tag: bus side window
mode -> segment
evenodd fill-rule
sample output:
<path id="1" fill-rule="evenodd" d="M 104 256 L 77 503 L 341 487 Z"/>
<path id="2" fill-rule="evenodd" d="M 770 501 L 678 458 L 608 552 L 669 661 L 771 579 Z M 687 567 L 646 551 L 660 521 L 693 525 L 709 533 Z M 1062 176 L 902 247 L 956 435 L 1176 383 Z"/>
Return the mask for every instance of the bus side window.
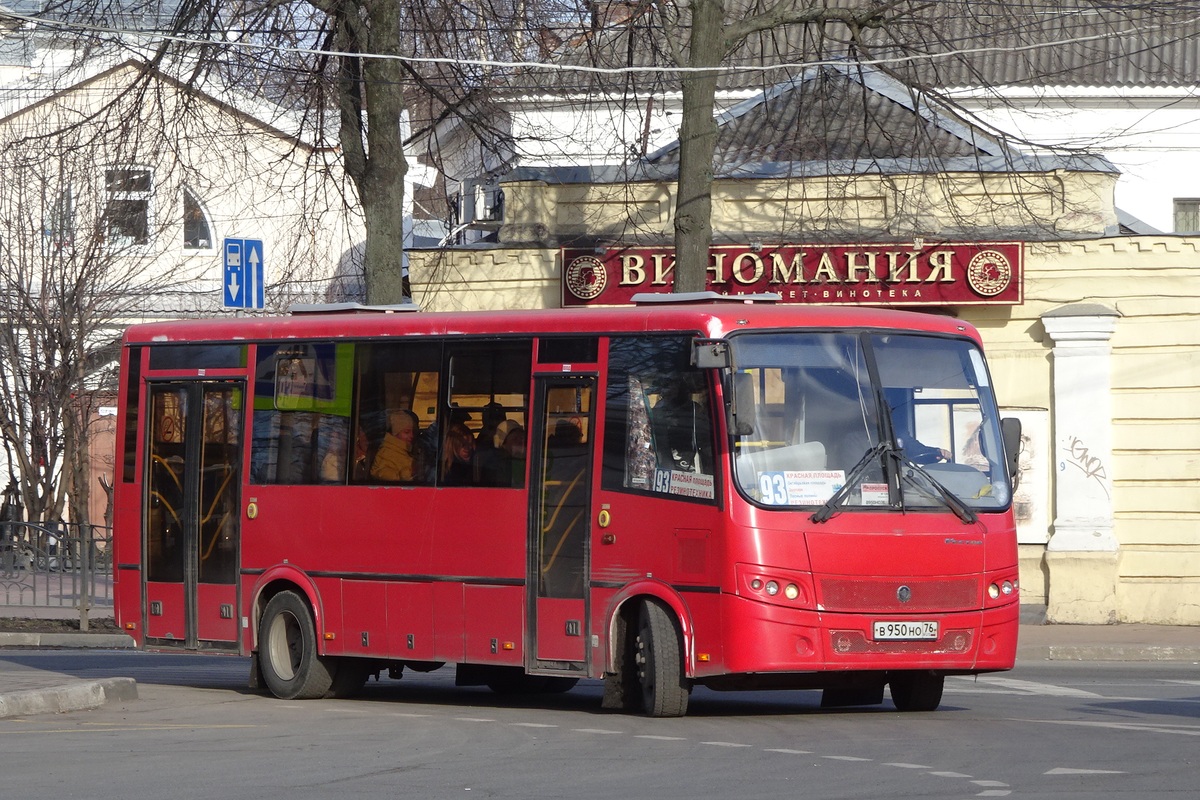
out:
<path id="1" fill-rule="evenodd" d="M 264 484 L 299 484 L 342 483 L 346 480 L 349 448 L 349 417 L 351 388 L 349 365 L 352 360 L 352 345 L 329 343 L 290 343 L 285 345 L 259 346 L 256 363 L 250 482 Z"/>
<path id="2" fill-rule="evenodd" d="M 715 457 L 712 432 L 712 405 L 706 373 L 690 365 L 690 335 L 614 337 L 610 343 L 602 484 L 606 489 L 651 491 L 704 500 L 715 500 Z"/>
<path id="3" fill-rule="evenodd" d="M 438 450 L 436 416 L 438 391 L 440 384 L 441 343 L 407 340 L 394 340 L 359 345 L 356 369 L 357 401 L 354 417 L 355 464 L 350 474 L 353 482 L 432 485 L 437 464 L 436 455 Z"/>
<path id="4" fill-rule="evenodd" d="M 520 488 L 524 487 L 527 416 L 532 354 L 532 340 L 457 344 L 450 349 L 448 361 L 448 382 L 443 419 L 448 421 L 447 436 L 442 439 L 440 483 L 449 486 L 481 486 L 501 488 Z"/>

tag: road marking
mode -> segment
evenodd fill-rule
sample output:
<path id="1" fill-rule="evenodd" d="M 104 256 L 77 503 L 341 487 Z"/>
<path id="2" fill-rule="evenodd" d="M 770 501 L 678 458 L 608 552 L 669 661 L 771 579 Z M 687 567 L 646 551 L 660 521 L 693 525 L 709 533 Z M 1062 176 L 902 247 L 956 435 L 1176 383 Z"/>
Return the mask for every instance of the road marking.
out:
<path id="1" fill-rule="evenodd" d="M 1054 768 L 1042 774 L 1047 775 L 1077 775 L 1100 774 L 1127 774 L 1122 771 L 1087 769 L 1065 768 Z"/>
<path id="2" fill-rule="evenodd" d="M 970 779 L 972 776 L 968 774 L 950 771 L 932 771 L 928 774 L 939 777 L 943 777 L 961 779 Z"/>
<path id="3" fill-rule="evenodd" d="M 751 745 L 742 743 L 718 741 L 702 741 L 701 744 L 720 747 L 735 748 L 747 748 L 753 746 Z"/>
<path id="4" fill-rule="evenodd" d="M 956 692 L 971 693 L 976 683 L 986 691 L 993 688 L 1023 695 L 1069 697 L 1080 697 L 1097 698 L 1103 696 L 1089 691 L 1056 685 L 997 676 L 979 676 L 978 678 L 964 677 L 951 678 L 955 682 L 946 686 Z"/>
<path id="5" fill-rule="evenodd" d="M 834 760 L 854 762 L 866 762 L 873 761 L 873 759 L 867 758 L 848 756 L 832 755 L 820 756 L 825 759 Z"/>
<path id="6" fill-rule="evenodd" d="M 989 789 L 991 790 L 986 790 L 975 795 L 977 797 L 1003 797 L 1011 795 L 1012 791 L 1009 789 Z"/>
<path id="7" fill-rule="evenodd" d="M 801 750 L 781 748 L 766 748 L 764 751 L 791 755 L 812 754 L 812 751 Z"/>
<path id="8" fill-rule="evenodd" d="M 883 766 L 888 766 L 909 769 L 928 770 L 932 768 L 926 765 L 900 762 L 885 762 Z"/>
<path id="9" fill-rule="evenodd" d="M 560 726 L 555 724 L 551 724 L 527 722 L 513 722 L 508 724 L 511 726 L 533 728 L 556 728 Z"/>
<path id="10" fill-rule="evenodd" d="M 971 783 L 983 787 L 1008 787 L 1008 784 L 999 781 L 983 780 L 972 780 Z"/>
<path id="11" fill-rule="evenodd" d="M 1014 720 L 1022 722 L 1038 722 L 1043 724 L 1066 725 L 1138 732 L 1160 733 L 1176 735 L 1195 736 L 1200 736 L 1200 726 L 1175 726 L 1159 724 L 1128 723 L 1089 721 L 1052 720 Z"/>
<path id="12" fill-rule="evenodd" d="M 571 729 L 575 732 L 610 735 L 618 735 L 624 733 L 623 731 L 615 730 L 583 728 Z"/>
<path id="13" fill-rule="evenodd" d="M 459 717 L 453 718 L 458 721 L 466 722 L 481 723 L 491 723 L 496 721 L 494 719 L 482 718 Z"/>
<path id="14" fill-rule="evenodd" d="M 82 728 L 69 728 L 59 729 L 33 728 L 21 730 L 17 729 L 0 729 L 0 735 L 12 735 L 51 734 L 91 732 L 100 733 L 150 731 L 180 731 L 244 729 L 263 727 L 259 725 L 251 724 L 200 725 L 188 724 L 149 724 L 145 725 L 131 724 L 120 725 L 112 724 L 92 724 L 85 725 L 86 731 Z M 18 721 L 14 717 L 12 721 Z"/>

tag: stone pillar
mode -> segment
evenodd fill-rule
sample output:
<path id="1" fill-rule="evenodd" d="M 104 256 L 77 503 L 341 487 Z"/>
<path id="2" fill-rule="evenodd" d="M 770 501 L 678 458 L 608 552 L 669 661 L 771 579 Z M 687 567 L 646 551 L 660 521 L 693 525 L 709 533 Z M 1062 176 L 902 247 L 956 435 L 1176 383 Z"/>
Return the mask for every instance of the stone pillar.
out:
<path id="1" fill-rule="evenodd" d="M 1119 546 L 1114 533 L 1112 470 L 1111 339 L 1119 313 L 1099 304 L 1076 304 L 1055 309 L 1042 316 L 1042 324 L 1053 343 L 1054 511 L 1053 532 L 1047 546 L 1046 562 L 1049 573 L 1048 622 L 1104 624 L 1118 621 L 1116 592 Z"/>

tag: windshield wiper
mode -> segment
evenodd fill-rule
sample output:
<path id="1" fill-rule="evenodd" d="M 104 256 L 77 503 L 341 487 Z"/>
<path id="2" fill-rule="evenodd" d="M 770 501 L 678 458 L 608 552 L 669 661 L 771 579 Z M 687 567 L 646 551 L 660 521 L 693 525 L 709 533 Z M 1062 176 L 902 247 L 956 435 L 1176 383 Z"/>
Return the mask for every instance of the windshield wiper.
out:
<path id="1" fill-rule="evenodd" d="M 917 482 L 911 473 L 906 473 L 903 468 L 907 467 L 925 479 L 930 484 L 946 505 L 965 524 L 970 524 L 977 521 L 977 515 L 959 497 L 937 480 L 923 467 L 897 453 L 896 455 L 901 478 L 907 480 L 917 489 L 928 496 L 930 494 L 924 486 Z"/>
<path id="2" fill-rule="evenodd" d="M 923 477 L 930 484 L 947 507 L 965 524 L 977 522 L 977 515 L 964 502 L 937 480 L 923 467 L 904 457 L 903 453 L 887 441 L 882 441 L 869 449 L 847 475 L 843 484 L 810 518 L 813 523 L 824 523 L 829 519 L 853 489 L 853 485 L 872 462 L 882 456 L 886 456 L 893 461 L 900 478 L 908 481 L 921 492 L 928 495 L 928 490 L 914 479 L 912 474 L 906 473 L 906 467 Z"/>
<path id="3" fill-rule="evenodd" d="M 841 504 L 852 490 L 854 484 L 871 463 L 885 453 L 898 459 L 899 455 L 892 446 L 890 442 L 882 441 L 867 450 L 865 454 L 846 476 L 843 484 L 810 518 L 813 523 L 823 523 L 827 521 Z"/>

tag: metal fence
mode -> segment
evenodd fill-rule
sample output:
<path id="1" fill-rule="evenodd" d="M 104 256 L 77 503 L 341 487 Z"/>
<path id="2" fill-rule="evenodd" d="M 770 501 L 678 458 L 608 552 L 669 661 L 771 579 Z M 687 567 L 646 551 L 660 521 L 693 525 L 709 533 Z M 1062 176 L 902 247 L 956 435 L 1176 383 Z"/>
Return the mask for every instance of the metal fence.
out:
<path id="1" fill-rule="evenodd" d="M 92 610 L 109 615 L 113 604 L 112 583 L 112 533 L 109 527 L 66 523 L 42 524 L 22 522 L 0 522 L 0 616 L 12 616 L 12 610 L 19 608 L 54 609 L 65 612 L 76 609 L 83 622 Z"/>

